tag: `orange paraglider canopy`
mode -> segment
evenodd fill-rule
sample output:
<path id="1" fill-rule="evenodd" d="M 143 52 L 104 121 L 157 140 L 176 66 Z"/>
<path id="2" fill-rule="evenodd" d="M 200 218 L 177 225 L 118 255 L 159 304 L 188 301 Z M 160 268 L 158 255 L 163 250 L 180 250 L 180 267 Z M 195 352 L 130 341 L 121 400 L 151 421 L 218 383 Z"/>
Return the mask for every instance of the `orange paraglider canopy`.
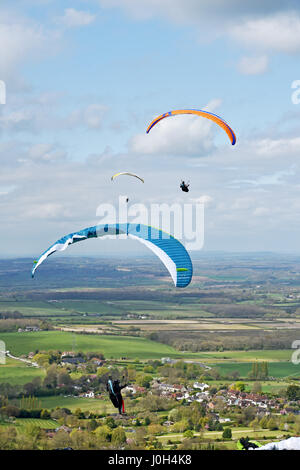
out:
<path id="1" fill-rule="evenodd" d="M 185 109 L 183 110 L 176 110 L 170 111 L 159 116 L 153 120 L 147 128 L 146 132 L 149 133 L 152 128 L 159 122 L 163 119 L 171 116 L 183 114 L 193 114 L 209 119 L 219 125 L 227 134 L 232 144 L 235 145 L 236 141 L 236 135 L 232 129 L 222 118 L 215 114 L 207 111 L 202 110 L 190 109 Z"/>

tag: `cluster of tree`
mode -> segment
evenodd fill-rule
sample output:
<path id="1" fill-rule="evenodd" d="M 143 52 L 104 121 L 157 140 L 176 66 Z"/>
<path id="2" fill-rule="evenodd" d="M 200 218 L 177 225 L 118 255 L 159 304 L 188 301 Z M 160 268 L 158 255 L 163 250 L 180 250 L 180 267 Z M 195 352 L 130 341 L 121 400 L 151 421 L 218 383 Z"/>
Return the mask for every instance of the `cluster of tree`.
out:
<path id="1" fill-rule="evenodd" d="M 1 311 L 0 314 L 0 319 L 16 319 L 23 318 L 23 315 L 18 311 Z"/>
<path id="2" fill-rule="evenodd" d="M 295 434 L 299 434 L 300 428 L 300 421 L 298 416 L 292 415 L 284 416 L 274 415 L 264 415 L 263 417 L 257 416 L 248 424 L 255 430 L 260 429 L 267 429 L 271 431 L 279 430 L 286 431 L 290 428 L 291 424 L 293 425 L 293 431 Z"/>
<path id="3" fill-rule="evenodd" d="M 252 368 L 250 373 L 249 374 L 249 378 L 257 380 L 257 379 L 261 380 L 262 379 L 267 379 L 269 375 L 268 364 L 267 362 L 255 362 L 252 364 Z"/>
<path id="4" fill-rule="evenodd" d="M 290 349 L 291 342 L 298 339 L 299 334 L 297 330 L 287 330 L 261 331 L 257 330 L 240 330 L 216 332 L 183 331 L 177 332 L 173 330 L 163 330 L 151 333 L 147 335 L 149 339 L 169 345 L 180 351 L 188 351 L 195 352 L 206 351 L 249 350 L 253 349 L 265 350 Z"/>
<path id="5" fill-rule="evenodd" d="M 0 382 L 0 397 L 15 398 L 21 396 L 23 392 L 23 386 L 18 384 L 14 385 L 11 384 L 6 382 Z"/>
<path id="6" fill-rule="evenodd" d="M 121 426 L 113 429 L 106 425 L 100 426 L 94 431 L 74 429 L 69 432 L 62 429 L 57 432 L 53 432 L 53 436 L 50 439 L 45 431 L 35 424 L 29 424 L 24 426 L 21 430 L 17 432 L 15 427 L 6 427 L 4 432 L 0 427 L 0 448 L 3 450 L 26 450 L 30 449 L 35 450 L 46 450 L 70 448 L 76 450 L 84 450 L 117 448 L 125 447 L 126 443 L 126 435 Z"/>
<path id="7" fill-rule="evenodd" d="M 48 410 L 44 409 L 29 409 L 21 408 L 15 405 L 7 404 L 7 405 L 0 408 L 0 417 L 4 418 L 4 417 L 27 418 L 49 419 L 51 417 L 51 413 Z"/>
<path id="8" fill-rule="evenodd" d="M 292 384 L 293 385 L 289 385 L 286 392 L 286 397 L 291 401 L 296 401 L 300 400 L 300 387 Z"/>
<path id="9" fill-rule="evenodd" d="M 48 323 L 49 322 L 36 319 L 24 319 L 20 313 L 21 316 L 9 317 L 0 317 L 0 332 L 16 332 L 19 328 L 23 329 L 29 326 L 32 327 L 36 327 L 42 330 L 49 330 L 54 328 Z"/>
<path id="10" fill-rule="evenodd" d="M 279 310 L 275 308 L 268 308 L 260 306 L 255 304 L 239 303 L 238 304 L 235 298 L 235 303 L 214 305 L 206 305 L 205 310 L 217 316 L 233 318 L 252 318 L 263 317 L 266 315 L 270 315 L 274 316 L 278 315 Z M 280 311 L 282 314 L 282 309 Z"/>
<path id="11" fill-rule="evenodd" d="M 55 294 L 56 300 L 95 300 L 100 302 L 108 300 L 113 301 L 123 300 L 130 301 L 144 301 L 159 302 L 174 303 L 181 305 L 195 303 L 196 305 L 200 303 L 211 304 L 226 304 L 231 305 L 235 302 L 252 300 L 252 297 L 242 291 L 226 292 L 214 289 L 198 291 L 199 292 L 178 292 L 171 289 L 167 289 L 163 290 L 159 289 L 156 290 L 151 287 L 140 287 L 136 286 L 130 289 L 116 288 L 107 288 L 102 290 L 88 291 L 90 292 L 70 290 L 58 291 Z M 23 296 L 28 300 L 53 300 L 53 292 L 39 290 L 38 292 L 26 292 Z M 134 272 L 135 280 L 136 282 L 136 272 Z M 127 271 L 126 276 L 129 276 Z"/>

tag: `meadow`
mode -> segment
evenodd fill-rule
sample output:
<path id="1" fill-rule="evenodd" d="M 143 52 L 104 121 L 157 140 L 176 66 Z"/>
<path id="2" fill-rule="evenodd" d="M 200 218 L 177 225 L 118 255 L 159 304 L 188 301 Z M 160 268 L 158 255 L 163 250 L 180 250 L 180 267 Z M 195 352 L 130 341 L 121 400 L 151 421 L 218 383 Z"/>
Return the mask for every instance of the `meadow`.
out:
<path id="1" fill-rule="evenodd" d="M 292 350 L 266 350 L 244 351 L 217 351 L 193 353 L 189 352 L 177 351 L 170 346 L 149 340 L 144 337 L 123 336 L 95 334 L 77 334 L 69 332 L 55 330 L 55 331 L 26 332 L 18 333 L 2 333 L 0 339 L 4 341 L 7 349 L 14 355 L 18 356 L 39 350 L 71 350 L 87 352 L 92 351 L 102 352 L 107 359 L 117 359 L 123 357 L 130 359 L 134 359 L 139 358 L 140 360 L 153 359 L 165 357 L 188 359 L 198 359 L 204 362 L 212 363 L 217 362 L 249 362 L 260 361 L 277 362 L 279 361 L 288 362 L 291 357 Z M 292 374 L 293 367 L 287 372 Z"/>
<path id="2" fill-rule="evenodd" d="M 296 376 L 300 376 L 300 364 L 296 365 L 291 362 L 270 362 L 268 365 L 269 377 L 284 378 Z M 240 363 L 222 363 L 216 364 L 217 369 L 223 374 L 228 374 L 238 371 L 241 377 L 246 377 L 251 371 L 252 363 Z"/>
<path id="3" fill-rule="evenodd" d="M 6 364 L 0 364 L 0 383 L 8 383 L 12 385 L 23 385 L 26 383 L 30 382 L 35 378 L 40 376 L 42 380 L 45 376 L 45 370 L 42 368 L 37 368 L 26 364 L 20 361 L 9 358 L 6 358 Z"/>
<path id="4" fill-rule="evenodd" d="M 201 433 L 194 432 L 194 437 L 200 436 L 208 442 L 214 442 L 218 439 L 217 445 L 224 447 L 229 450 L 237 450 L 237 441 L 242 437 L 249 436 L 250 440 L 256 440 L 263 444 L 265 444 L 271 441 L 281 439 L 283 435 L 282 431 L 270 431 L 266 429 L 262 429 L 254 430 L 248 427 L 242 427 L 240 428 L 232 429 L 232 440 L 224 441 L 222 439 L 222 431 L 209 431 L 199 434 Z M 176 442 L 181 441 L 184 439 L 183 433 L 170 433 L 157 436 L 157 439 L 166 445 L 168 441 L 172 442 Z"/>
<path id="5" fill-rule="evenodd" d="M 54 430 L 59 427 L 59 423 L 57 421 L 50 419 L 27 418 L 15 418 L 13 424 L 15 427 L 17 432 L 20 431 L 24 431 L 25 428 L 30 425 L 38 426 L 40 429 Z M 4 422 L 0 421 L 0 429 L 3 427 L 8 427 L 12 424 L 8 422 Z"/>
<path id="6" fill-rule="evenodd" d="M 51 303 L 44 301 L 29 301 L 21 300 L 19 301 L 0 301 L 0 311 L 11 312 L 17 311 L 26 317 L 33 317 L 40 316 L 44 317 L 59 316 L 64 316 L 72 312 L 66 312 L 63 308 L 57 307 Z"/>
<path id="7" fill-rule="evenodd" d="M 75 334 L 62 331 L 40 331 L 42 332 L 6 333 L 1 334 L 1 339 L 6 343 L 6 349 L 10 351 L 13 355 L 19 356 L 23 354 L 27 354 L 32 351 L 41 350 L 62 350 L 60 351 L 70 350 L 81 351 L 85 352 L 92 351 L 103 353 L 106 358 L 119 358 L 124 357 L 132 359 L 138 358 L 141 359 L 160 358 L 165 356 L 176 357 L 184 356 L 171 347 L 163 344 L 155 343 L 142 337 L 99 335 Z"/>
<path id="8" fill-rule="evenodd" d="M 49 410 L 53 410 L 57 407 L 70 409 L 73 413 L 77 408 L 84 412 L 85 411 L 90 411 L 101 414 L 102 413 L 115 413 L 116 410 L 108 399 L 96 399 L 80 397 L 70 397 L 59 395 L 58 396 L 40 397 L 39 398 L 42 408 L 45 408 Z"/>

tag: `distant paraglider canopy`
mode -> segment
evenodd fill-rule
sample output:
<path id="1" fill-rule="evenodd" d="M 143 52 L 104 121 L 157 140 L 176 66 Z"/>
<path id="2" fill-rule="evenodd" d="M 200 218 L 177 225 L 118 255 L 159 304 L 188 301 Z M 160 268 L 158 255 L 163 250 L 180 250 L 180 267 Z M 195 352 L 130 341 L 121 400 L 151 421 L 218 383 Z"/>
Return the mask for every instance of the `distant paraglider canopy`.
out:
<path id="1" fill-rule="evenodd" d="M 152 128 L 159 122 L 165 118 L 176 115 L 185 114 L 194 114 L 211 120 L 220 126 L 227 134 L 232 144 L 235 145 L 236 141 L 236 135 L 232 129 L 222 118 L 215 114 L 207 111 L 202 110 L 190 109 L 184 109 L 182 110 L 176 110 L 170 111 L 159 116 L 154 119 L 147 128 L 146 132 L 149 133 Z"/>
<path id="2" fill-rule="evenodd" d="M 32 278 L 36 270 L 47 257 L 58 251 L 63 251 L 70 245 L 91 238 L 104 237 L 110 235 L 126 235 L 130 238 L 137 240 L 148 247 L 154 254 L 156 254 L 168 270 L 176 287 L 185 287 L 191 282 L 193 271 L 192 263 L 189 254 L 181 243 L 171 235 L 159 229 L 146 225 L 140 224 L 121 223 L 119 224 L 102 224 L 83 229 L 77 232 L 71 233 L 59 239 L 44 252 L 34 263 L 32 270 Z"/>
<path id="3" fill-rule="evenodd" d="M 111 179 L 112 181 L 119 176 L 124 175 L 130 176 L 134 177 L 138 179 L 143 183 L 144 183 L 144 179 L 137 175 L 129 172 L 120 172 L 118 173 L 117 173 L 111 177 Z"/>

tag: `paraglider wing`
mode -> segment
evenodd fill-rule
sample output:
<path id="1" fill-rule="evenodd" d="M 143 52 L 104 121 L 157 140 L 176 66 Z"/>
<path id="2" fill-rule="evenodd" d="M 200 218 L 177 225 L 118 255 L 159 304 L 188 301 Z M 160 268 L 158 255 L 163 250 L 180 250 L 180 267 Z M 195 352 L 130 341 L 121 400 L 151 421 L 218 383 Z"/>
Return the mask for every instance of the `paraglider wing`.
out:
<path id="1" fill-rule="evenodd" d="M 86 228 L 78 232 L 75 232 L 65 236 L 58 240 L 46 250 L 34 264 L 32 271 L 33 278 L 36 270 L 46 258 L 56 252 L 65 250 L 69 245 L 91 238 L 104 237 L 110 235 L 120 235 L 125 234 L 129 237 L 139 241 L 145 245 L 159 257 L 168 270 L 176 287 L 185 287 L 191 282 L 193 271 L 192 263 L 188 253 L 182 244 L 172 236 L 161 230 L 142 224 L 104 224 Z"/>
<path id="2" fill-rule="evenodd" d="M 153 120 L 147 128 L 146 132 L 149 133 L 152 128 L 159 122 L 163 119 L 171 116 L 183 114 L 194 114 L 211 120 L 220 126 L 227 134 L 232 144 L 235 145 L 236 141 L 236 136 L 232 128 L 219 116 L 213 113 L 206 111 L 202 110 L 190 109 L 185 109 L 183 110 L 176 110 L 170 111 L 159 116 Z"/>
<path id="3" fill-rule="evenodd" d="M 108 380 L 107 389 L 109 391 L 109 395 L 110 399 L 116 409 L 117 407 L 118 409 L 119 405 L 118 399 L 116 393 L 114 392 L 113 385 L 111 380 Z"/>
<path id="4" fill-rule="evenodd" d="M 134 177 L 138 179 L 142 182 L 144 183 L 144 179 L 137 175 L 129 172 L 120 172 L 118 173 L 117 173 L 111 177 L 111 179 L 112 181 L 119 176 L 124 175 L 130 176 Z"/>

